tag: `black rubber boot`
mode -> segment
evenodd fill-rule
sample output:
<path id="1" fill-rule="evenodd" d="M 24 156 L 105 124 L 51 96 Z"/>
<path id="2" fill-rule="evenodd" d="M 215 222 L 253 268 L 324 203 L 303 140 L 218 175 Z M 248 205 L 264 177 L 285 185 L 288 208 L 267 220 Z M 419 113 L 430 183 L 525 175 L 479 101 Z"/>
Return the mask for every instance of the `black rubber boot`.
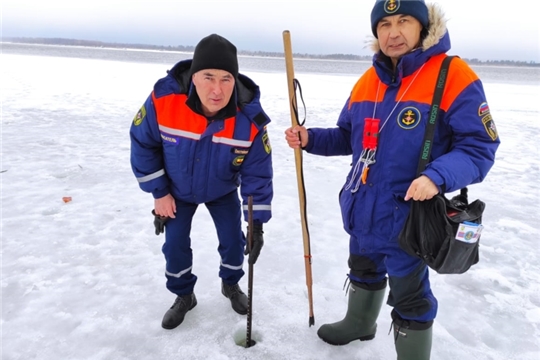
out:
<path id="1" fill-rule="evenodd" d="M 320 327 L 317 333 L 322 340 L 332 345 L 344 345 L 354 340 L 360 340 L 362 341 L 374 339 L 376 331 L 376 321 L 383 303 L 385 292 L 385 288 L 378 290 L 365 290 L 351 283 L 349 290 L 348 308 L 344 319 L 338 322 L 329 324 L 325 324 Z"/>
<path id="2" fill-rule="evenodd" d="M 429 360 L 431 351 L 432 341 L 432 327 L 433 321 L 425 322 L 408 321 L 403 319 L 393 310 L 392 314 L 395 346 L 397 354 L 397 360 Z"/>
<path id="3" fill-rule="evenodd" d="M 230 285 L 226 284 L 222 282 L 222 294 L 230 300 L 232 308 L 236 312 L 241 315 L 246 315 L 248 307 L 248 301 L 247 297 L 240 288 L 238 284 Z"/>
<path id="4" fill-rule="evenodd" d="M 190 294 L 181 296 L 177 296 L 173 305 L 165 314 L 162 321 L 162 327 L 169 330 L 174 329 L 182 323 L 187 312 L 192 309 L 197 305 L 197 301 L 194 293 Z"/>

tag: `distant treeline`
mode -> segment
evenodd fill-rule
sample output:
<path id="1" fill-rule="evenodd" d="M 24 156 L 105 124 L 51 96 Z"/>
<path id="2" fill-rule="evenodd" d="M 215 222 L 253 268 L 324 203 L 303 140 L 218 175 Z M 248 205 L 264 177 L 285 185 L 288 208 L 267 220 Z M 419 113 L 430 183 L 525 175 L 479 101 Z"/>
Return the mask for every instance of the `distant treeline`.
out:
<path id="1" fill-rule="evenodd" d="M 18 37 L 2 37 L 2 41 L 8 42 L 34 44 L 62 45 L 75 46 L 95 47 L 118 48 L 140 49 L 166 51 L 193 52 L 196 46 L 186 46 L 182 45 L 174 46 L 167 46 L 143 44 L 125 43 L 113 43 L 97 41 L 59 38 L 40 38 Z M 296 58 L 343 60 L 371 61 L 372 55 L 336 54 L 317 54 L 295 53 L 292 55 Z M 528 62 L 524 61 L 502 60 L 491 60 L 483 61 L 475 58 L 471 59 L 465 58 L 461 58 L 468 63 L 476 65 L 494 65 L 517 66 L 529 66 L 540 67 L 540 63 L 533 61 Z M 238 50 L 239 55 L 270 57 L 284 57 L 284 52 L 250 51 Z"/>

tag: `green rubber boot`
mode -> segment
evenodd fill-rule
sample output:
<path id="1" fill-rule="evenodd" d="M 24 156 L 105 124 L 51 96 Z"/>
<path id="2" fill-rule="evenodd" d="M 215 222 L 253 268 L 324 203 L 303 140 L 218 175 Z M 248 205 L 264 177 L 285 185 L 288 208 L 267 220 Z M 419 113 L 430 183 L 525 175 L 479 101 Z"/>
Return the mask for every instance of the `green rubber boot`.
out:
<path id="1" fill-rule="evenodd" d="M 317 334 L 322 340 L 332 345 L 345 345 L 352 341 L 357 340 L 363 341 L 374 339 L 377 327 L 376 321 L 383 303 L 385 293 L 385 289 L 372 291 L 363 289 L 351 283 L 349 290 L 348 308 L 344 319 L 338 322 L 330 324 L 325 324 L 320 327 Z"/>
<path id="2" fill-rule="evenodd" d="M 395 311 L 391 314 L 394 319 L 393 325 L 394 331 L 395 348 L 397 353 L 397 360 L 429 360 L 432 346 L 432 327 L 433 321 L 426 323 L 420 323 L 412 321 L 402 321 L 400 322 L 395 320 Z"/>

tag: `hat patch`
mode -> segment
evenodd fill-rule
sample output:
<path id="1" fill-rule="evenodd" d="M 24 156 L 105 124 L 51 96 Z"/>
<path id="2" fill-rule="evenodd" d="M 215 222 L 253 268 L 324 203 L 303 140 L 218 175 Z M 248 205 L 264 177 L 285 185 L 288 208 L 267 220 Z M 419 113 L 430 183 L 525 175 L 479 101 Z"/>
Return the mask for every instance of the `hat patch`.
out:
<path id="1" fill-rule="evenodd" d="M 384 6 L 384 11 L 388 14 L 392 14 L 396 12 L 399 9 L 400 5 L 400 0 L 386 0 Z"/>
<path id="2" fill-rule="evenodd" d="M 421 115 L 420 111 L 416 108 L 412 107 L 406 107 L 401 111 L 397 117 L 397 122 L 400 127 L 406 130 L 410 130 L 414 128 L 419 124 L 421 119 Z"/>

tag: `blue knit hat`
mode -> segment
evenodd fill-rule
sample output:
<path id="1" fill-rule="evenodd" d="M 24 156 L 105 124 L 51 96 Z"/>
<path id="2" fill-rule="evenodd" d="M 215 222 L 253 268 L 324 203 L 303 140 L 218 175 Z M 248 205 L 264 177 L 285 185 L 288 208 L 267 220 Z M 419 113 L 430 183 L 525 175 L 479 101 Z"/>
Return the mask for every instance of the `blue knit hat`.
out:
<path id="1" fill-rule="evenodd" d="M 371 13 L 371 19 L 372 31 L 375 37 L 377 37 L 377 26 L 380 20 L 387 16 L 397 15 L 400 14 L 412 16 L 420 22 L 424 28 L 428 28 L 429 20 L 428 10 L 424 0 L 376 0 L 376 1 Z"/>

